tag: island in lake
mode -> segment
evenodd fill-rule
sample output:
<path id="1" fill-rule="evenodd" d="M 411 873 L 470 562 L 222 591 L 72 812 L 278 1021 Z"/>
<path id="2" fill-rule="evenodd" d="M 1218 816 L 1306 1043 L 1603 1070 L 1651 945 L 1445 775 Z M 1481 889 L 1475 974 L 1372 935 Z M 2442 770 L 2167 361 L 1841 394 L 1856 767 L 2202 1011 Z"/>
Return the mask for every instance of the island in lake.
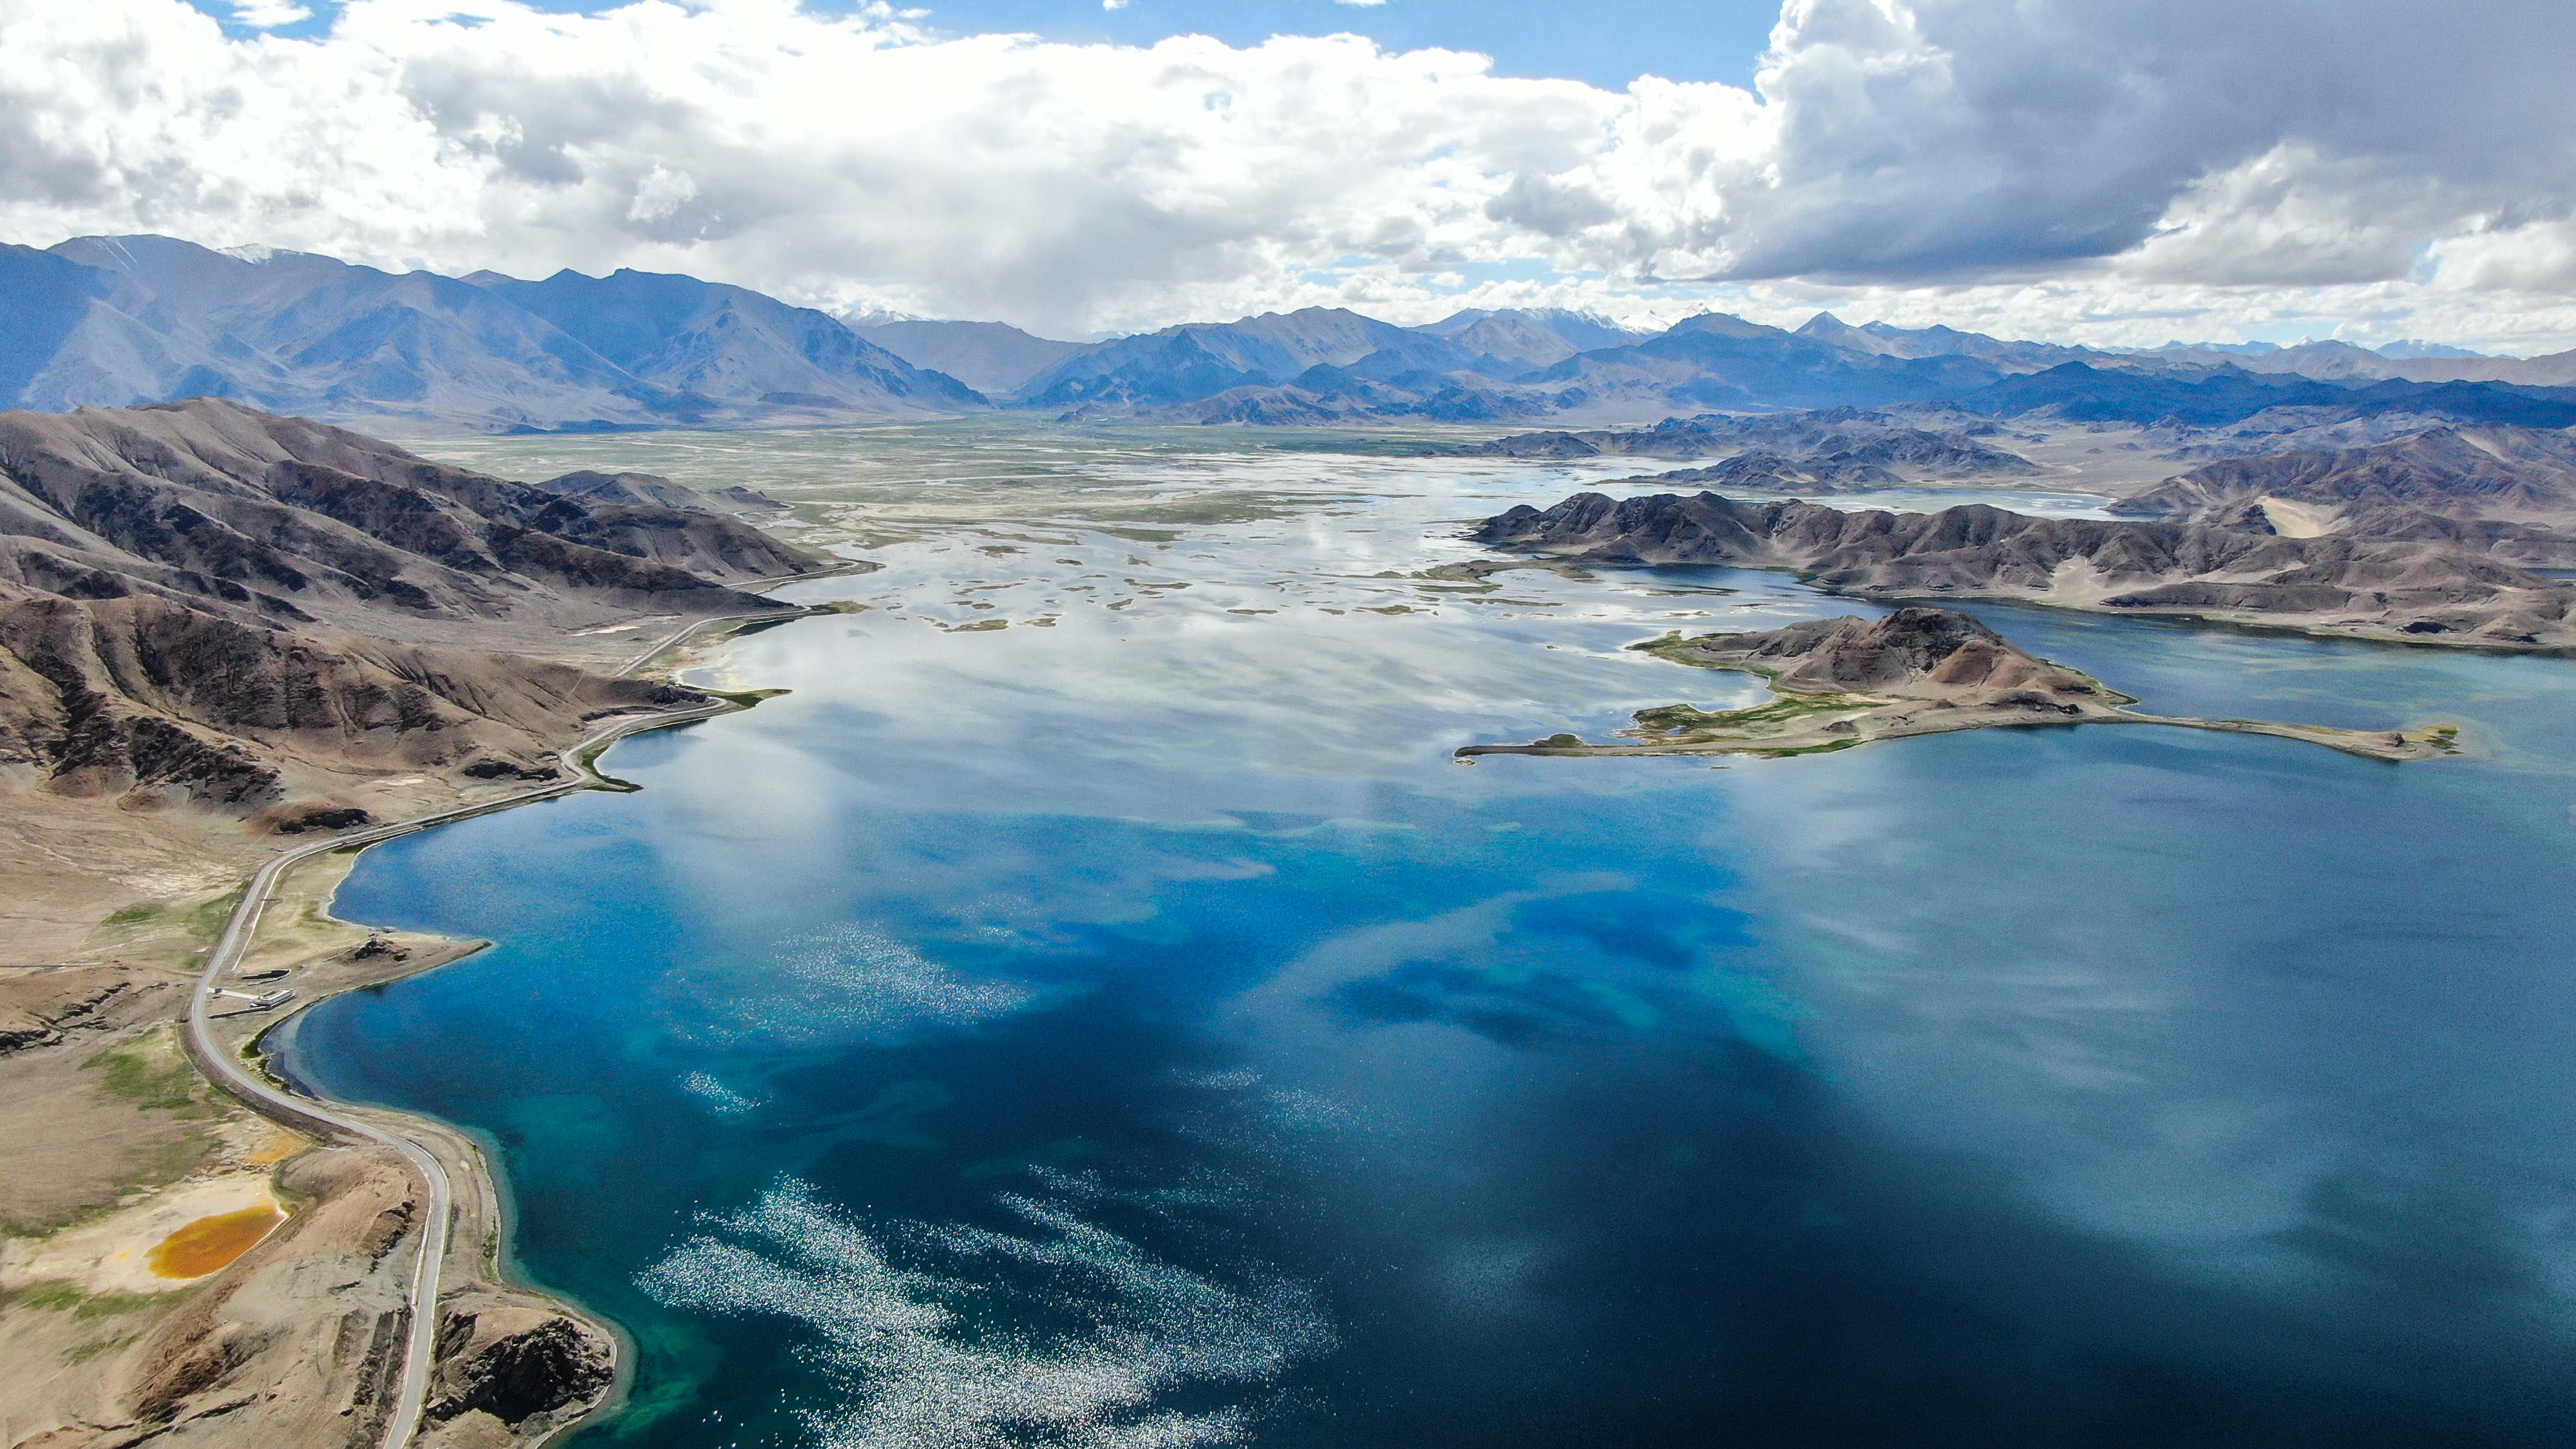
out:
<path id="1" fill-rule="evenodd" d="M 1953 610 L 1910 606 L 1880 619 L 1844 617 L 1796 623 L 1769 631 L 1682 637 L 1678 632 L 1632 647 L 1681 664 L 1756 673 L 1768 679 L 1778 699 L 1752 708 L 1707 712 L 1682 703 L 1638 711 L 1626 744 L 1592 743 L 1566 732 L 1524 745 L 1472 745 L 1455 751 L 1462 758 L 1494 754 L 1583 755 L 1753 754 L 1778 757 L 1838 750 L 1873 741 L 1984 728 L 2097 723 L 2157 724 L 2296 739 L 2391 762 L 2429 758 L 2455 751 L 2458 730 L 2446 725 L 2419 732 L 2353 730 L 2249 720 L 2213 720 L 2153 715 L 2129 709 L 2136 701 L 2073 669 L 2031 655 L 1979 621 Z"/>

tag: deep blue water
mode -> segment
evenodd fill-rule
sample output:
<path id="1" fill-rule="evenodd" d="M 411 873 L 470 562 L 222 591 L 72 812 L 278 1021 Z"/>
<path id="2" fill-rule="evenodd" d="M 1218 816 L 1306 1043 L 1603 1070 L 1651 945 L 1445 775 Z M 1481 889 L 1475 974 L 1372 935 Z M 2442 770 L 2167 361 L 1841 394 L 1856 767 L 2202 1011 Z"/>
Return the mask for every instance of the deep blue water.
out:
<path id="1" fill-rule="evenodd" d="M 633 1405 L 586 1445 L 2558 1445 L 2576 1433 L 2576 928 L 2576 667 L 2008 609 L 1980 611 L 2014 638 L 2173 712 L 2468 728 L 2467 757 L 2394 767 L 2281 740 L 2129 727 L 1980 732 L 1785 761 L 1449 759 L 1457 743 L 1609 728 L 1641 704 L 1752 700 L 1751 685 L 1618 651 L 1662 629 L 1842 611 L 1778 578 L 1699 572 L 1505 580 L 1532 608 L 1420 601 L 1432 613 L 1361 614 L 1353 597 L 1243 615 L 1215 577 L 1120 612 L 1071 608 L 1051 627 L 953 634 L 920 601 L 947 563 L 916 545 L 849 591 L 878 611 L 778 628 L 737 646 L 728 677 L 797 691 L 746 714 L 619 745 L 608 765 L 643 793 L 587 796 L 449 827 L 372 850 L 338 898 L 342 916 L 495 939 L 467 963 L 316 1008 L 290 1041 L 292 1069 L 329 1093 L 428 1111 L 489 1135 L 515 1193 L 520 1266 L 630 1329 L 641 1349 Z"/>

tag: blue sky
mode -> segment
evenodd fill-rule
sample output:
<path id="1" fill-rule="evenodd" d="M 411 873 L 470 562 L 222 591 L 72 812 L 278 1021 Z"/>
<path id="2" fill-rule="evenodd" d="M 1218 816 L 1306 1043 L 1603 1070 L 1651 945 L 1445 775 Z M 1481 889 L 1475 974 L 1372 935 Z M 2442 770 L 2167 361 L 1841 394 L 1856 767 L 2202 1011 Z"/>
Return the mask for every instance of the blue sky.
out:
<path id="1" fill-rule="evenodd" d="M 1683 81 L 1717 81 L 1748 87 L 1780 10 L 1776 0 L 1594 0 L 1575 8 L 1524 0 L 1389 0 L 1374 4 L 1339 3 L 1335 0 L 1129 0 L 1113 11 L 1097 0 L 947 0 L 929 5 L 925 24 L 950 33 L 1030 32 L 1061 41 L 1147 44 L 1174 34 L 1201 33 L 1241 46 L 1278 34 L 1360 33 L 1394 49 L 1437 47 L 1475 51 L 1495 57 L 1497 75 L 1575 79 L 1615 91 L 1643 73 Z M 313 19 L 273 30 L 279 35 L 307 35 L 325 29 L 335 6 L 328 0 L 305 0 Z M 613 8 L 607 4 L 536 0 L 538 9 L 576 13 Z M 199 10 L 229 20 L 234 8 L 223 0 L 190 0 Z M 847 13 L 846 0 L 808 4 L 815 13 Z"/>
<path id="2" fill-rule="evenodd" d="M 1067 40 L 1104 39 L 1144 44 L 1173 33 L 1198 32 L 1240 45 L 1281 33 L 1307 34 L 1349 31 L 1368 35 L 1391 48 L 1445 47 L 1489 53 L 1501 75 L 1571 78 L 1616 90 L 1643 73 L 1678 80 L 1721 81 L 1748 86 L 1780 7 L 1760 0 L 1594 0 L 1576 7 L 1520 0 L 1394 0 L 1368 7 L 1325 0 L 1136 0 L 1117 11 L 1106 10 L 1095 0 L 955 0 L 934 6 L 930 23 L 966 31 L 1027 30 Z"/>

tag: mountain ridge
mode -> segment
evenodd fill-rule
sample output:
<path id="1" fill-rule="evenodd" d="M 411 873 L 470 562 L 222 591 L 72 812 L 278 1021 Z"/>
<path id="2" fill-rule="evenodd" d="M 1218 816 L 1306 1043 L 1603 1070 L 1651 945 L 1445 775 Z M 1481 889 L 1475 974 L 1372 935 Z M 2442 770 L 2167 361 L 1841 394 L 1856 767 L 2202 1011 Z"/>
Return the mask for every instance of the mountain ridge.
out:
<path id="1" fill-rule="evenodd" d="M 568 632 L 645 619 L 793 612 L 789 607 L 730 586 L 829 564 L 722 513 L 658 502 L 637 474 L 607 493 L 583 474 L 543 487 L 442 466 L 362 434 L 204 398 L 132 409 L 0 413 L 0 764 L 23 769 L 49 798 L 114 801 L 127 813 L 194 809 L 292 831 L 309 819 L 349 825 L 370 817 L 359 797 L 372 781 L 406 770 L 430 770 L 456 789 L 555 776 L 547 757 L 597 715 L 700 700 L 679 686 L 599 675 L 569 664 L 493 650 L 558 646 Z"/>
<path id="2" fill-rule="evenodd" d="M 738 287 L 629 271 L 593 279 L 568 271 L 542 282 L 385 272 L 307 253 L 260 250 L 255 260 L 157 236 L 75 238 L 46 251 L 0 247 L 0 298 L 15 368 L 0 372 L 0 403 L 49 411 L 214 396 L 342 421 L 492 431 L 808 422 L 981 410 L 985 399 L 954 379 L 915 368 L 824 316 Z M 633 335 L 638 313 L 653 319 L 650 337 Z"/>
<path id="3" fill-rule="evenodd" d="M 1746 504 L 1711 493 L 1643 495 L 1618 500 L 1587 491 L 1544 510 L 1523 505 L 1486 520 L 1466 536 L 1480 543 L 1612 563 L 1707 563 L 1791 569 L 1831 589 L 1869 598 L 1993 597 L 2105 612 L 2203 617 L 2285 626 L 2313 633 L 2514 648 L 2576 649 L 2576 590 L 2562 582 L 2440 544 L 2330 536 L 2298 538 L 2201 522 L 2041 519 L 1975 503 L 1928 514 L 1841 510 L 1798 501 Z"/>
<path id="4" fill-rule="evenodd" d="M 2436 355 L 2461 351 L 2413 342 L 2402 357 L 2330 341 L 2284 348 L 2216 343 L 2132 352 L 2003 339 L 1941 326 L 1851 325 L 1824 311 L 1792 330 L 1707 311 L 1650 333 L 1563 308 L 1472 308 L 1411 328 L 1330 306 L 1173 326 L 1097 344 L 1040 338 L 1000 323 L 828 314 L 724 283 L 625 269 L 597 278 L 567 269 L 535 282 L 493 274 L 390 273 L 315 254 L 253 246 L 217 251 L 164 236 L 76 237 L 45 250 L 0 246 L 0 407 L 124 406 L 201 394 L 373 428 L 570 431 L 668 427 L 734 427 L 956 416 L 999 404 L 1085 418 L 1266 425 L 1543 418 L 1636 422 L 1667 414 L 1947 402 L 2005 414 L 2055 406 L 2063 414 L 2211 426 L 2220 394 L 2293 405 L 2383 407 L 2397 395 L 2458 421 L 2536 423 L 2561 384 L 2576 384 L 2576 352 L 2532 359 Z"/>

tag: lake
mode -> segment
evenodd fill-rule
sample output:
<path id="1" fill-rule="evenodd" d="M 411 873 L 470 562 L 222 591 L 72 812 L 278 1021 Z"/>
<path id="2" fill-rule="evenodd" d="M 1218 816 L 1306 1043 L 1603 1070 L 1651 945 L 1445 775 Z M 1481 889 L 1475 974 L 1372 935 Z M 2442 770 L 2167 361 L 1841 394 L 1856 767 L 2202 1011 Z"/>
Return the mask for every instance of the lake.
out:
<path id="1" fill-rule="evenodd" d="M 286 1033 L 286 1067 L 321 1092 L 436 1115 L 490 1142 L 514 1200 L 517 1267 L 634 1335 L 634 1396 L 584 1446 L 1332 1446 L 2564 1444 L 2576 1429 L 2576 926 L 2576 666 L 1987 605 L 1972 613 L 2163 712 L 2466 730 L 2463 757 L 2395 767 L 2278 739 L 2119 725 L 1950 734 L 1795 760 L 1451 757 L 1457 745 L 1614 730 L 1646 705 L 1754 703 L 1762 684 L 1627 652 L 1641 638 L 1876 611 L 1770 574 L 1708 569 L 1503 572 L 1489 589 L 1420 574 L 1480 554 L 1454 536 L 1471 520 L 1633 471 L 1404 456 L 1343 438 L 1334 452 L 1226 430 L 985 425 L 416 443 L 513 477 L 607 465 L 770 489 L 879 572 L 789 586 L 781 597 L 863 604 L 729 644 L 691 679 L 793 691 L 745 713 L 620 743 L 603 767 L 639 785 L 468 821 L 371 849 L 337 898 L 343 917 L 494 940 L 463 964 L 317 1006 Z M 2025 489 L 2005 506 L 2084 514 L 2101 500 Z"/>

